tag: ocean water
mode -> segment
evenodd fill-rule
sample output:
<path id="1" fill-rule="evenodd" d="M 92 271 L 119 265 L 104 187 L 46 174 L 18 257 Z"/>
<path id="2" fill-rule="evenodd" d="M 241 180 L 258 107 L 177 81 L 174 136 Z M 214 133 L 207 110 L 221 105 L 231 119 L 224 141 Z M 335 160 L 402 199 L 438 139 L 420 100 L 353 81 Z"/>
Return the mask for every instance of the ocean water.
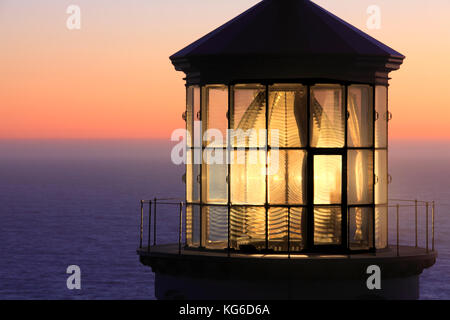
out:
<path id="1" fill-rule="evenodd" d="M 0 141 L 0 299 L 154 299 L 154 278 L 150 268 L 140 265 L 137 254 L 139 223 L 139 200 L 155 197 L 182 197 L 184 188 L 182 181 L 183 167 L 173 165 L 170 161 L 171 142 L 165 141 Z M 450 299 L 450 237 L 447 231 L 450 227 L 450 143 L 425 143 L 392 142 L 390 152 L 390 172 L 393 178 L 390 190 L 390 198 L 427 199 L 437 200 L 436 246 L 440 255 L 435 266 L 425 271 L 421 278 L 421 299 Z M 159 239 L 164 242 L 177 241 L 176 225 L 177 210 L 161 207 L 158 211 Z M 82 290 L 68 290 L 66 286 L 66 268 L 70 265 L 77 265 L 81 267 Z M 407 212 L 402 212 L 402 223 L 411 223 Z M 401 241 L 410 241 L 412 237 L 406 236 Z"/>

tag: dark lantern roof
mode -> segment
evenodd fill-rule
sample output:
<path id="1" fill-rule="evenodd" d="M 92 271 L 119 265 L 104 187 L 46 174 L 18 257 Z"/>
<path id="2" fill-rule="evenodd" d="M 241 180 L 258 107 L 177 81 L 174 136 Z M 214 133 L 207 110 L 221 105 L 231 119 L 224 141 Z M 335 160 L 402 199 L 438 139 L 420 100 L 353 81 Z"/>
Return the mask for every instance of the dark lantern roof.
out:
<path id="1" fill-rule="evenodd" d="M 211 83 L 215 82 L 228 83 L 239 81 L 262 80 L 323 79 L 371 83 L 387 83 L 389 72 L 398 69 L 403 62 L 404 56 L 317 5 L 309 0 L 264 0 L 230 21 L 170 57 L 177 70 L 186 72 L 188 83 Z"/>

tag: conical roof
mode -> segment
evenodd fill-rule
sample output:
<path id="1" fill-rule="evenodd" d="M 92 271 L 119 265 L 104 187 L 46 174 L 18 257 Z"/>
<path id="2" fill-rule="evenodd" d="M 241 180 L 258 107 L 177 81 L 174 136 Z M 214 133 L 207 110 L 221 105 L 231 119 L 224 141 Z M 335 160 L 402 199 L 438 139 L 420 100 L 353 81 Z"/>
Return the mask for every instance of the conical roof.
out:
<path id="1" fill-rule="evenodd" d="M 398 69 L 405 57 L 401 54 L 368 35 L 309 0 L 264 0 L 243 13 L 170 57 L 177 70 L 184 71 L 193 82 L 228 81 L 249 79 L 316 78 L 368 82 L 374 82 L 376 78 L 387 78 L 387 72 Z M 344 65 L 352 70 L 342 69 Z"/>

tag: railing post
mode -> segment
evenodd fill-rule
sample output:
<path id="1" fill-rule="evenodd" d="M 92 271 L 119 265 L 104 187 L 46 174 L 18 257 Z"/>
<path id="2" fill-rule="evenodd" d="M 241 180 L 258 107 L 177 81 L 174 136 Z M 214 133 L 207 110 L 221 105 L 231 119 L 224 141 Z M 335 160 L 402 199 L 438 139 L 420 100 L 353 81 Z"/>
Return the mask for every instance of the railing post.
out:
<path id="1" fill-rule="evenodd" d="M 415 247 L 418 248 L 418 201 L 416 198 L 415 203 Z"/>
<path id="2" fill-rule="evenodd" d="M 435 203 L 433 200 L 432 205 L 432 251 L 435 251 Z"/>
<path id="3" fill-rule="evenodd" d="M 397 245 L 396 243 L 397 251 L 397 256 L 399 256 L 399 210 L 400 206 L 398 203 L 396 206 L 396 229 Z"/>
<path id="4" fill-rule="evenodd" d="M 179 255 L 181 255 L 181 251 L 182 233 L 182 216 L 183 202 L 180 202 L 179 211 L 179 236 L 178 247 L 178 251 Z"/>
<path id="5" fill-rule="evenodd" d="M 140 203 L 140 233 L 139 248 L 142 249 L 143 235 L 143 200 L 141 200 Z"/>
<path id="6" fill-rule="evenodd" d="M 150 199 L 149 204 L 149 218 L 148 222 L 149 220 L 148 233 L 148 252 L 150 252 L 151 240 L 151 214 L 152 208 L 151 210 L 152 205 L 152 201 Z"/>
<path id="7" fill-rule="evenodd" d="M 428 254 L 429 250 L 429 234 L 428 236 L 429 230 L 428 216 L 429 210 L 429 204 L 430 203 L 426 202 L 426 251 Z"/>
<path id="8" fill-rule="evenodd" d="M 154 230 L 153 234 L 154 240 L 153 238 L 153 243 L 154 247 L 156 245 L 157 233 L 157 227 L 156 229 L 157 221 L 157 215 L 156 217 L 157 211 L 157 199 L 155 196 L 154 201 Z"/>

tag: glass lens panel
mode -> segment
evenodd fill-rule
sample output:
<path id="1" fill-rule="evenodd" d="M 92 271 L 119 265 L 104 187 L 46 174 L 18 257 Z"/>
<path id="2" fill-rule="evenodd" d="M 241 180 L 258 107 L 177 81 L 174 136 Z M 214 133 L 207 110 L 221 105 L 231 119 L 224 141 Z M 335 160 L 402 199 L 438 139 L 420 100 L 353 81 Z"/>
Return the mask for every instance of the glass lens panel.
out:
<path id="1" fill-rule="evenodd" d="M 375 182 L 375 204 L 388 204 L 388 177 L 387 150 L 375 150 L 375 177 L 376 175 Z"/>
<path id="2" fill-rule="evenodd" d="M 266 93 L 265 86 L 259 85 L 252 85 L 238 85 L 234 86 L 233 100 L 231 116 L 231 128 L 233 131 L 230 138 L 232 146 L 239 147 L 251 147 L 264 146 L 266 142 L 265 130 L 266 126 L 265 108 L 266 102 Z M 265 133 L 260 133 L 261 129 Z"/>
<path id="3" fill-rule="evenodd" d="M 337 204 L 341 203 L 342 183 L 342 156 L 338 155 L 314 155 L 314 204 Z"/>
<path id="4" fill-rule="evenodd" d="M 281 208 L 273 207 L 269 208 L 268 217 L 268 226 L 269 248 L 278 251 L 287 251 L 288 235 L 288 208 Z"/>
<path id="5" fill-rule="evenodd" d="M 204 206 L 202 210 L 203 210 L 203 218 L 205 222 L 206 226 L 203 239 L 204 247 L 208 249 L 223 249 L 228 247 L 228 206 Z"/>
<path id="6" fill-rule="evenodd" d="M 201 149 L 187 149 L 186 156 L 187 154 L 186 167 L 186 198 L 187 202 L 200 202 L 200 161 Z"/>
<path id="7" fill-rule="evenodd" d="M 210 147 L 221 147 L 226 146 L 226 133 L 228 126 L 227 114 L 228 110 L 228 87 L 223 85 L 215 85 L 211 86 L 205 86 L 203 93 L 203 109 L 202 124 L 205 131 L 204 138 L 206 139 L 205 144 Z"/>
<path id="8" fill-rule="evenodd" d="M 341 232 L 342 224 L 341 226 L 342 216 L 341 207 L 314 207 L 314 245 L 337 245 L 341 244 Z"/>
<path id="9" fill-rule="evenodd" d="M 227 183 L 228 167 L 226 159 L 227 159 L 227 150 L 217 148 L 215 149 L 204 149 L 204 159 L 202 175 L 203 182 L 203 186 L 202 190 L 203 194 L 203 202 L 212 203 L 224 204 L 228 202 L 228 187 Z"/>
<path id="10" fill-rule="evenodd" d="M 375 153 L 375 204 L 388 204 L 388 187 L 387 154 L 387 150 L 376 150 Z"/>
<path id="11" fill-rule="evenodd" d="M 196 86 L 192 86 L 193 90 L 192 102 L 193 106 L 193 120 L 196 121 L 200 121 L 201 119 L 201 112 L 200 87 Z"/>
<path id="12" fill-rule="evenodd" d="M 193 154 L 192 150 L 188 149 L 187 148 L 186 155 L 186 176 L 185 180 L 186 188 L 186 201 L 188 202 L 192 202 L 193 188 L 193 171 L 192 158 Z"/>
<path id="13" fill-rule="evenodd" d="M 353 147 L 369 147 L 373 146 L 373 98 L 372 87 L 363 85 L 353 85 L 348 88 L 348 105 L 347 107 L 349 115 L 348 122 L 348 146 Z"/>
<path id="14" fill-rule="evenodd" d="M 194 147 L 201 147 L 202 145 L 202 141 L 201 118 L 201 114 L 200 91 L 201 93 L 200 87 L 196 86 L 193 86 L 192 93 L 191 101 L 193 110 L 192 118 L 193 124 L 193 130 L 192 134 L 193 144 Z"/>
<path id="15" fill-rule="evenodd" d="M 353 207 L 349 209 L 349 246 L 351 250 L 367 250 L 373 247 L 373 208 L 369 207 Z"/>
<path id="16" fill-rule="evenodd" d="M 387 148 L 387 125 L 388 121 L 387 108 L 387 87 L 381 86 L 377 86 L 375 90 L 376 94 L 375 99 L 375 109 L 378 115 L 378 116 L 375 122 L 375 148 Z"/>
<path id="17" fill-rule="evenodd" d="M 238 206 L 234 206 L 231 208 L 230 219 L 230 235 L 231 247 L 237 249 L 250 249 L 260 250 L 265 248 L 265 226 L 266 216 L 264 207 Z"/>
<path id="18" fill-rule="evenodd" d="M 300 251 L 304 249 L 306 243 L 307 235 L 307 209 L 300 207 L 290 207 L 290 251 Z"/>
<path id="19" fill-rule="evenodd" d="M 269 204 L 305 204 L 307 197 L 306 192 L 307 188 L 306 151 L 300 150 L 271 150 L 269 153 Z"/>
<path id="20" fill-rule="evenodd" d="M 348 203 L 351 204 L 373 204 L 373 173 L 374 175 L 373 166 L 373 151 L 367 150 L 348 150 Z"/>
<path id="21" fill-rule="evenodd" d="M 377 249 L 382 249 L 388 247 L 388 209 L 387 205 L 377 205 L 375 209 L 375 244 Z"/>
<path id="22" fill-rule="evenodd" d="M 255 150 L 236 150 L 231 152 L 231 202 L 234 204 L 265 204 L 265 199 L 265 151 Z"/>
<path id="23" fill-rule="evenodd" d="M 269 242 L 269 249 L 272 249 L 276 251 L 288 251 L 288 241 L 290 244 L 290 251 L 301 251 L 304 247 L 304 239 L 306 239 L 306 212 L 304 208 L 299 207 L 291 208 L 290 211 L 290 220 L 288 216 L 289 208 L 279 207 L 271 207 L 268 212 Z M 288 231 L 290 236 L 288 237 Z"/>
<path id="24" fill-rule="evenodd" d="M 304 147 L 307 143 L 307 96 L 305 86 L 294 84 L 278 84 L 269 87 L 269 139 L 269 145 L 283 147 Z"/>
<path id="25" fill-rule="evenodd" d="M 318 85 L 311 88 L 311 109 L 310 113 L 311 121 L 311 147 L 332 147 L 336 148 L 343 147 L 345 143 L 345 111 L 343 107 L 343 87 L 338 85 Z"/>
<path id="26" fill-rule="evenodd" d="M 194 247 L 198 247 L 200 244 L 200 205 L 187 205 L 186 210 L 186 242 L 188 246 Z"/>
<path id="27" fill-rule="evenodd" d="M 194 88 L 195 87 L 191 86 L 187 88 L 186 103 L 186 130 L 188 134 L 187 138 L 186 136 L 186 141 L 187 147 L 192 147 L 193 145 L 193 116 L 194 94 Z"/>

